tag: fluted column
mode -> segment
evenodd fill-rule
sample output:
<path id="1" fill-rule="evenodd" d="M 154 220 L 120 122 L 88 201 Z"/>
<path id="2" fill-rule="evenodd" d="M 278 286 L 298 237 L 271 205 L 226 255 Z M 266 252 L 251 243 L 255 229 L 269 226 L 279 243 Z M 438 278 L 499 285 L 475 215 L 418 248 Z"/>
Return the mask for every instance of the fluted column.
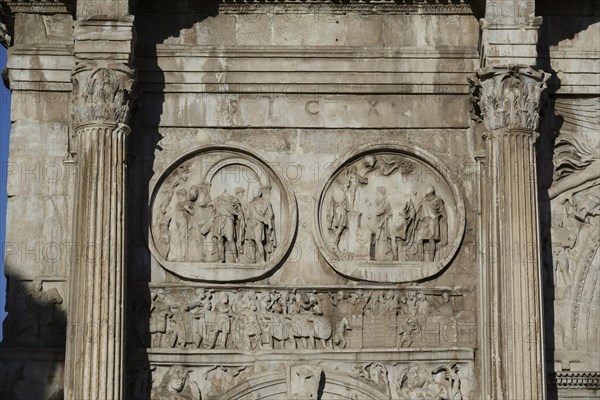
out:
<path id="1" fill-rule="evenodd" d="M 67 356 L 66 398 L 81 400 L 110 400 L 123 398 L 125 326 L 125 279 L 126 267 L 125 242 L 126 176 L 126 143 L 130 129 L 128 125 L 132 89 L 134 82 L 134 71 L 125 64 L 112 62 L 81 61 L 72 74 L 73 88 L 73 126 L 75 134 L 78 167 L 74 237 L 77 242 L 71 273 L 68 349 Z"/>
<path id="2" fill-rule="evenodd" d="M 485 125 L 486 158 L 485 199 L 487 214 L 484 218 L 484 228 L 487 232 L 487 250 L 482 273 L 490 275 L 493 283 L 486 294 L 493 314 L 487 321 L 492 325 L 484 328 L 494 332 L 486 337 L 491 342 L 482 344 L 491 347 L 490 368 L 492 372 L 491 398 L 511 400 L 522 399 L 532 400 L 545 398 L 545 386 L 543 344 L 541 291 L 539 245 L 539 227 L 537 195 L 535 144 L 540 102 L 548 75 L 527 66 L 494 66 L 479 70 L 471 82 L 476 110 Z"/>

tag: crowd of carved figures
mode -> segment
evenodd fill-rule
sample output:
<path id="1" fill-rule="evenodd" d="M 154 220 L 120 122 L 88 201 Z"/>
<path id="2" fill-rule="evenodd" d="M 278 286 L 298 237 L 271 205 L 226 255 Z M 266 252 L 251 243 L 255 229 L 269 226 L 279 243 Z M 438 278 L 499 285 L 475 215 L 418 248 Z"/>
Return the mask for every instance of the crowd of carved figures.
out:
<path id="1" fill-rule="evenodd" d="M 288 290 L 218 290 L 203 288 L 189 288 L 183 289 L 161 288 L 152 290 L 149 316 L 144 312 L 145 304 L 136 302 L 134 327 L 144 346 L 155 348 L 267 350 L 272 349 L 340 349 L 354 347 L 410 347 L 431 320 L 455 333 L 451 335 L 456 336 L 457 322 L 463 312 L 458 309 L 450 292 L 446 291 L 430 296 L 419 290 L 343 290 L 327 292 Z M 350 341 L 349 336 L 353 330 L 359 330 L 353 337 L 363 337 L 362 327 L 377 323 L 387 324 L 381 328 L 391 337 L 379 343 L 373 339 L 383 332 L 365 332 L 364 342 Z M 145 336 L 144 318 L 148 322 L 150 337 Z M 455 337 L 447 340 L 457 343 Z"/>
<path id="2" fill-rule="evenodd" d="M 458 364 L 440 364 L 396 363 L 385 365 L 379 362 L 355 363 L 353 368 L 343 371 L 348 386 L 345 390 L 350 390 L 349 397 L 359 399 L 352 392 L 351 387 L 359 382 L 377 389 L 379 393 L 392 399 L 403 400 L 425 399 L 432 400 L 462 400 L 464 391 L 459 373 L 460 369 Z M 220 367 L 223 371 L 232 371 L 234 379 L 233 387 L 219 387 L 219 393 L 211 393 L 213 388 L 210 384 L 201 387 L 198 382 L 209 382 L 211 373 L 216 368 L 194 368 L 176 364 L 169 367 L 160 379 L 147 379 L 155 371 L 144 370 L 137 374 L 133 398 L 148 398 L 143 394 L 150 392 L 150 400 L 178 399 L 182 400 L 217 399 L 235 386 L 235 377 L 238 377 L 237 382 L 242 384 L 250 380 L 252 375 L 261 376 L 261 373 L 251 372 L 244 367 L 231 369 Z M 289 398 L 300 399 L 320 399 L 331 373 L 339 375 L 341 371 L 316 364 L 291 365 L 285 379 Z M 246 372 L 243 377 L 239 375 L 241 370 Z M 265 371 L 267 375 L 275 371 Z M 196 380 L 204 374 L 204 379 Z"/>
<path id="3" fill-rule="evenodd" d="M 244 187 L 236 187 L 233 194 L 228 192 L 227 187 L 215 198 L 210 197 L 211 188 L 209 183 L 193 184 L 187 190 L 184 184 L 189 178 L 189 166 L 181 166 L 165 181 L 166 195 L 159 205 L 157 249 L 167 261 L 184 261 L 258 264 L 267 262 L 277 247 L 275 216 L 271 202 L 272 187 L 267 184 L 252 189 L 252 193 L 247 193 Z"/>
<path id="4" fill-rule="evenodd" d="M 370 155 L 344 169 L 336 178 L 329 189 L 330 194 L 326 207 L 326 226 L 331 235 L 330 248 L 337 258 L 350 260 L 358 255 L 356 250 L 357 244 L 351 242 L 360 240 L 357 231 L 360 227 L 361 214 L 367 209 L 374 208 L 374 220 L 371 224 L 371 233 L 368 239 L 368 259 L 376 261 L 434 261 L 439 250 L 448 243 L 448 224 L 446 206 L 443 200 L 432 185 L 425 185 L 425 194 L 419 199 L 416 191 L 401 205 L 391 203 L 388 197 L 389 188 L 383 185 L 370 187 L 370 175 L 395 179 L 400 182 L 408 176 L 416 174 L 414 162 L 399 156 Z M 362 186 L 368 197 L 358 201 L 357 193 Z M 340 246 L 343 234 L 350 237 L 348 246 Z"/>

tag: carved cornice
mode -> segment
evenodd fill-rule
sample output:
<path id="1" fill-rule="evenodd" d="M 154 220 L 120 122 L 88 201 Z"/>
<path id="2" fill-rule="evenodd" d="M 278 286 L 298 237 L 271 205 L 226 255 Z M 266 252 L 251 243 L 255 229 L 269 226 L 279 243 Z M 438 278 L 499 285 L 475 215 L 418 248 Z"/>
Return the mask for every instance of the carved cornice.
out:
<path id="1" fill-rule="evenodd" d="M 178 13 L 184 12 L 205 14 L 224 13 L 296 13 L 300 14 L 315 13 L 327 13 L 331 14 L 352 12 L 369 14 L 376 13 L 441 14 L 472 14 L 477 1 L 473 0 L 438 0 L 434 3 L 428 0 L 348 0 L 343 2 L 331 0 L 208 0 L 196 2 L 192 1 L 171 2 L 147 1 L 138 5 L 138 10 L 145 12 L 155 12 Z"/>
<path id="2" fill-rule="evenodd" d="M 550 375 L 550 385 L 560 389 L 600 389 L 600 372 L 596 371 L 560 371 Z"/>
<path id="3" fill-rule="evenodd" d="M 475 75 L 468 79 L 471 86 L 472 119 L 483 122 L 489 131 L 493 131 L 501 129 L 514 130 L 523 129 L 531 132 L 536 130 L 539 122 L 540 106 L 542 102 L 542 94 L 546 87 L 546 82 L 550 75 L 534 67 L 518 65 L 501 65 L 487 67 L 477 71 Z"/>
<path id="4" fill-rule="evenodd" d="M 13 13 L 19 12 L 36 13 L 63 13 L 70 12 L 75 5 L 76 1 L 74 0 L 45 0 L 39 1 L 25 0 L 8 0 L 1 2 L 10 8 Z"/>
<path id="5" fill-rule="evenodd" d="M 75 130 L 91 125 L 111 125 L 115 127 L 119 126 L 128 125 L 134 92 L 135 76 L 135 71 L 125 64 L 117 63 L 109 63 L 86 61 L 78 64 L 72 74 L 73 89 L 72 112 L 73 126 Z"/>

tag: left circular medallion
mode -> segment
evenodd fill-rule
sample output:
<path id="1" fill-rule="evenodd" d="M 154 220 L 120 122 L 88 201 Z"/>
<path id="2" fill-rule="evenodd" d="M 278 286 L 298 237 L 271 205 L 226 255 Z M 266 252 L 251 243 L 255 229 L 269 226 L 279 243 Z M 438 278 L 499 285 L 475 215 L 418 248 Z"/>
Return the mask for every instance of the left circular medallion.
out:
<path id="1" fill-rule="evenodd" d="M 179 158 L 162 173 L 152 191 L 150 207 L 150 250 L 160 265 L 169 271 L 185 279 L 218 282 L 236 282 L 258 279 L 267 275 L 282 263 L 292 243 L 297 223 L 297 210 L 294 196 L 285 183 L 265 161 L 249 149 L 216 145 L 209 145 L 192 151 Z"/>

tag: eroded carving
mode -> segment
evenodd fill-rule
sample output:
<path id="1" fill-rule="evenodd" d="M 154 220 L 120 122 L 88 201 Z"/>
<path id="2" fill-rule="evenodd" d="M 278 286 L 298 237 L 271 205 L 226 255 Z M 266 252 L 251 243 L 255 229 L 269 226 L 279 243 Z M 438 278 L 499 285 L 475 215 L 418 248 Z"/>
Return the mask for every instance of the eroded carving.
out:
<path id="1" fill-rule="evenodd" d="M 600 182 L 600 149 L 596 133 L 565 130 L 561 132 L 555 143 L 554 158 L 554 181 L 548 190 L 551 214 L 541 221 L 546 227 L 547 235 L 544 239 L 545 251 L 544 263 L 547 280 L 554 283 L 546 285 L 546 293 L 548 300 L 554 302 L 553 308 L 554 358 L 563 365 L 562 369 L 571 369 L 571 361 L 577 360 L 578 368 L 592 369 L 598 366 L 598 338 L 599 326 L 592 316 L 597 314 L 597 305 L 600 298 L 600 286 L 598 282 L 600 238 L 600 198 L 597 193 Z M 573 115 L 578 115 L 572 104 L 570 109 Z M 594 116 L 598 113 L 598 102 Z"/>
<path id="2" fill-rule="evenodd" d="M 493 131 L 504 128 L 509 129 L 523 129 L 533 131 L 537 129 L 540 115 L 540 108 L 542 101 L 542 93 L 546 87 L 546 83 L 550 75 L 533 67 L 517 65 L 487 67 L 477 71 L 476 75 L 469 78 L 471 99 L 475 106 L 472 112 L 472 118 L 482 120 L 489 131 Z"/>
<path id="3" fill-rule="evenodd" d="M 209 399 L 234 399 L 247 398 L 260 399 L 267 398 L 303 400 L 327 398 L 367 399 L 376 400 L 436 399 L 440 400 L 470 398 L 473 388 L 472 363 L 466 359 L 450 364 L 444 364 L 434 360 L 435 354 L 421 353 L 429 361 L 374 361 L 372 357 L 379 358 L 378 353 L 362 352 L 360 357 L 366 360 L 340 363 L 337 359 L 296 362 L 274 358 L 269 360 L 267 364 L 253 363 L 247 359 L 247 355 L 231 355 L 227 365 L 217 364 L 208 366 L 200 365 L 183 369 L 189 380 L 197 382 L 203 397 Z M 174 368 L 163 365 L 151 366 L 153 380 L 164 382 L 168 378 L 165 370 Z M 236 360 L 243 360 L 242 365 Z"/>
<path id="4" fill-rule="evenodd" d="M 411 364 L 401 372 L 397 382 L 397 393 L 400 400 L 424 399 L 441 400 L 462 400 L 461 381 L 458 375 L 458 367 L 455 365 L 441 366 L 432 370 L 416 364 Z"/>
<path id="5" fill-rule="evenodd" d="M 405 282 L 424 278 L 438 272 L 449 262 L 459 246 L 464 228 L 464 207 L 456 186 L 447 180 L 448 173 L 443 166 L 421 150 L 390 145 L 366 146 L 348 156 L 349 161 L 336 167 L 331 177 L 318 190 L 315 220 L 315 236 L 320 249 L 327 260 L 338 272 L 348 276 L 368 280 L 386 282 Z"/>
<path id="6" fill-rule="evenodd" d="M 202 398 L 198 384 L 189 378 L 190 370 L 180 365 L 175 365 L 170 367 L 158 386 L 152 389 L 151 396 L 151 400 L 163 400 L 167 399 L 172 400 L 201 400 Z"/>
<path id="7" fill-rule="evenodd" d="M 155 188 L 152 203 L 151 248 L 159 263 L 174 273 L 191 279 L 226 281 L 243 280 L 263 275 L 280 262 L 290 244 L 296 222 L 296 208 L 292 193 L 287 190 L 284 183 L 260 158 L 244 150 L 210 146 L 189 154 L 178 161 L 159 180 Z"/>
<path id="8" fill-rule="evenodd" d="M 72 119 L 75 130 L 91 124 L 110 124 L 123 127 L 128 126 L 134 93 L 135 73 L 129 66 L 119 63 L 111 63 L 91 61 L 80 61 L 72 73 L 73 89 L 73 103 Z"/>
<path id="9" fill-rule="evenodd" d="M 57 288 L 44 288 L 44 282 L 39 278 L 35 278 L 30 284 L 20 283 L 20 293 L 16 292 L 18 299 L 10 304 L 8 316 L 4 322 L 6 337 L 4 344 L 15 346 L 38 347 L 63 347 L 65 339 L 66 320 L 63 307 L 63 299 Z"/>
<path id="10" fill-rule="evenodd" d="M 255 351 L 294 349 L 313 350 L 318 349 L 331 350 L 366 348 L 391 348 L 454 345 L 470 342 L 473 338 L 474 321 L 471 313 L 461 308 L 463 295 L 445 290 L 427 294 L 422 290 L 335 290 L 329 291 L 277 289 L 165 288 L 153 289 L 150 313 L 151 348 L 201 349 L 233 349 Z"/>
<path id="11" fill-rule="evenodd" d="M 386 367 L 382 364 L 377 362 L 372 362 L 367 364 L 357 367 L 358 372 L 358 376 L 362 379 L 376 386 L 380 390 L 385 393 L 390 394 L 390 385 L 388 377 L 388 371 Z"/>
<path id="12" fill-rule="evenodd" d="M 312 365 L 298 365 L 290 367 L 289 382 L 289 393 L 290 399 L 306 400 L 313 399 L 320 399 L 319 390 L 321 385 L 323 372 L 320 367 Z"/>

